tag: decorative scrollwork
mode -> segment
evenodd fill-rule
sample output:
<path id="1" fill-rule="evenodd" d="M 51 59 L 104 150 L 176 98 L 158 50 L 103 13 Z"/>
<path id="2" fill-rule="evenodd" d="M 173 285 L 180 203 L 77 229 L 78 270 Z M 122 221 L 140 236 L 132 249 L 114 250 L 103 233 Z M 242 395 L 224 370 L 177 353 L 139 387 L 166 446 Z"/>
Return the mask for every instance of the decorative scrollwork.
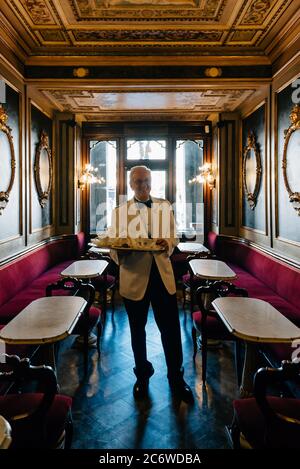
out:
<path id="1" fill-rule="evenodd" d="M 248 134 L 246 147 L 244 149 L 243 156 L 242 175 L 243 179 L 243 183 L 245 194 L 250 206 L 250 210 L 254 210 L 256 205 L 261 182 L 261 177 L 262 169 L 260 153 L 259 149 L 257 145 L 256 140 L 254 133 L 251 130 Z M 255 176 L 255 182 L 253 192 L 250 191 L 247 184 L 247 173 L 246 166 L 247 158 L 251 157 L 251 149 L 254 153 L 256 167 Z"/>
<path id="2" fill-rule="evenodd" d="M 0 103 L 0 131 L 4 132 L 7 137 L 9 143 L 10 151 L 10 163 L 11 171 L 10 180 L 7 189 L 3 191 L 0 191 L 0 216 L 7 205 L 9 201 L 9 197 L 14 183 L 16 163 L 13 142 L 13 137 L 11 134 L 11 128 L 6 124 L 8 116 L 4 109 Z"/>
<path id="3" fill-rule="evenodd" d="M 43 130 L 41 133 L 39 144 L 35 156 L 34 171 L 36 187 L 38 192 L 39 202 L 42 208 L 46 205 L 49 198 L 50 190 L 51 192 L 53 170 L 52 169 L 52 160 L 51 151 L 49 147 L 49 139 L 47 133 Z M 45 190 L 43 190 L 41 179 L 41 159 L 43 150 L 47 155 L 49 168 L 48 173 L 48 182 L 47 186 Z"/>
<path id="4" fill-rule="evenodd" d="M 293 107 L 293 108 L 290 114 L 290 118 L 291 124 L 287 130 L 285 130 L 285 140 L 283 152 L 282 165 L 284 183 L 289 196 L 289 199 L 297 213 L 300 217 L 300 192 L 296 192 L 291 189 L 290 184 L 288 179 L 287 170 L 288 154 L 287 156 L 288 145 L 292 134 L 298 130 L 300 130 L 300 105 L 298 104 Z"/>

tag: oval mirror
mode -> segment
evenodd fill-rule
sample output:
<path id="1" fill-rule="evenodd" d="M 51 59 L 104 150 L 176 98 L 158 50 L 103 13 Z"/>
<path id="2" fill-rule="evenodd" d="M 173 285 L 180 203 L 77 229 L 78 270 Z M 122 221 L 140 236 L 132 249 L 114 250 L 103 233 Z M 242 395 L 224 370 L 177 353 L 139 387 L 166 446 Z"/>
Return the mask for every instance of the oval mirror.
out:
<path id="1" fill-rule="evenodd" d="M 289 200 L 300 217 L 300 184 L 299 179 L 300 167 L 299 163 L 300 159 L 300 105 L 295 105 L 290 114 L 291 125 L 285 132 L 285 140 L 283 154 L 282 164 L 283 176 L 286 189 L 289 195 Z"/>
<path id="2" fill-rule="evenodd" d="M 10 193 L 12 189 L 15 177 L 15 167 L 16 163 L 13 142 L 13 138 L 11 134 L 11 128 L 7 126 L 6 121 L 7 123 L 8 116 L 0 103 L 0 152 L 1 164 L 0 197 L 0 216 L 7 205 L 9 201 Z"/>
<path id="3" fill-rule="evenodd" d="M 42 131 L 38 147 L 36 152 L 35 159 L 34 170 L 36 186 L 39 200 L 41 207 L 44 207 L 48 201 L 52 183 L 52 162 L 51 151 L 49 147 L 49 139 L 47 133 L 44 131 Z"/>
<path id="4" fill-rule="evenodd" d="M 249 132 L 247 140 L 247 145 L 244 149 L 243 156 L 243 163 L 242 168 L 243 184 L 245 195 L 252 210 L 255 208 L 260 187 L 261 179 L 261 173 L 262 171 L 260 153 L 256 141 L 255 136 L 253 132 Z"/>

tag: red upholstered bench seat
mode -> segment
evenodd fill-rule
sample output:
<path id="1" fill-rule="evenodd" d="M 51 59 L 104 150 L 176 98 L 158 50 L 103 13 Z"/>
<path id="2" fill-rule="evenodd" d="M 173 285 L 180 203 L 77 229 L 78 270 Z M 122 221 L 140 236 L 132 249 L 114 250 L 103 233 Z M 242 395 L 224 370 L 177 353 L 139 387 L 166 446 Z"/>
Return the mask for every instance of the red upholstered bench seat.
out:
<path id="1" fill-rule="evenodd" d="M 83 234 L 81 233 L 76 236 L 63 237 L 46 243 L 21 256 L 10 262 L 6 263 L 0 267 L 0 324 L 6 324 L 32 301 L 45 295 L 45 289 L 48 284 L 58 280 L 60 272 L 78 258 L 81 253 L 83 246 Z"/>
<path id="2" fill-rule="evenodd" d="M 74 261 L 70 260 L 58 264 L 42 274 L 29 285 L 19 292 L 10 300 L 0 307 L 0 320 L 2 324 L 6 324 L 12 319 L 29 304 L 33 301 L 44 296 L 45 296 L 45 290 L 46 286 L 50 283 L 56 282 L 60 277 L 60 272 Z M 68 292 L 62 292 L 64 294 Z"/>
<path id="3" fill-rule="evenodd" d="M 5 262 L 0 267 L 0 329 L 24 309 L 28 304 L 37 299 L 45 296 L 45 292 L 46 286 L 50 283 L 56 282 L 60 277 L 60 272 L 68 266 L 82 254 L 84 249 L 84 233 L 79 233 L 78 235 L 70 236 L 64 236 L 59 239 L 50 240 L 27 252 L 10 261 Z M 20 357 L 32 357 L 36 347 L 27 345 L 6 345 L 6 353 L 13 355 L 14 353 Z M 99 316 L 99 310 L 91 307 L 89 316 L 91 328 L 95 325 Z M 6 386 L 0 386 L 0 395 L 6 387 Z M 1 370 L 5 370 L 5 364 L 1 364 Z M 68 294 L 68 292 L 63 291 L 58 294 Z"/>
<path id="4" fill-rule="evenodd" d="M 226 262 L 237 275 L 237 279 L 233 283 L 238 286 L 247 289 L 249 296 L 267 301 L 271 304 L 296 325 L 300 328 L 300 270 L 277 259 L 269 254 L 259 250 L 254 247 L 240 241 L 234 239 L 218 236 L 216 251 L 218 257 Z M 274 364 L 280 363 L 284 359 L 290 359 L 294 349 L 286 344 L 268 344 L 263 347 L 270 357 L 274 358 Z"/>

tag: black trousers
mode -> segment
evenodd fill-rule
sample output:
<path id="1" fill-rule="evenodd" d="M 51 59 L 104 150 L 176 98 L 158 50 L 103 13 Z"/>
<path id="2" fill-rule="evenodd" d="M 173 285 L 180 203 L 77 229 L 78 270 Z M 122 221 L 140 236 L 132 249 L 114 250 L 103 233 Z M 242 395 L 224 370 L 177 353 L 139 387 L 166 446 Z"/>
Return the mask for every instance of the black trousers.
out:
<path id="1" fill-rule="evenodd" d="M 164 285 L 154 259 L 153 259 L 150 276 L 147 288 L 143 299 L 138 301 L 123 298 L 129 320 L 131 335 L 131 341 L 136 367 L 135 372 L 138 377 L 147 376 L 147 371 L 151 365 L 147 360 L 146 343 L 146 334 L 145 327 L 147 322 L 148 310 L 151 302 L 155 320 L 161 334 L 161 338 L 168 370 L 168 376 L 169 380 L 174 381 L 178 379 L 182 376 L 182 363 L 183 359 L 179 315 L 176 294 L 170 295 Z"/>

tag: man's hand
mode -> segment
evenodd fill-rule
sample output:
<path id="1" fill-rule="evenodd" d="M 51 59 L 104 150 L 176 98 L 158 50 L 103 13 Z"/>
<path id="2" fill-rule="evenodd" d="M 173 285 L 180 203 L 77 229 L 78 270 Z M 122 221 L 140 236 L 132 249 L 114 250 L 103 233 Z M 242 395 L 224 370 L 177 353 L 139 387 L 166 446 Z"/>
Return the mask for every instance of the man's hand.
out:
<path id="1" fill-rule="evenodd" d="M 163 250 L 168 250 L 169 246 L 167 241 L 164 239 L 158 239 L 156 242 L 156 244 L 161 246 L 165 249 Z"/>

